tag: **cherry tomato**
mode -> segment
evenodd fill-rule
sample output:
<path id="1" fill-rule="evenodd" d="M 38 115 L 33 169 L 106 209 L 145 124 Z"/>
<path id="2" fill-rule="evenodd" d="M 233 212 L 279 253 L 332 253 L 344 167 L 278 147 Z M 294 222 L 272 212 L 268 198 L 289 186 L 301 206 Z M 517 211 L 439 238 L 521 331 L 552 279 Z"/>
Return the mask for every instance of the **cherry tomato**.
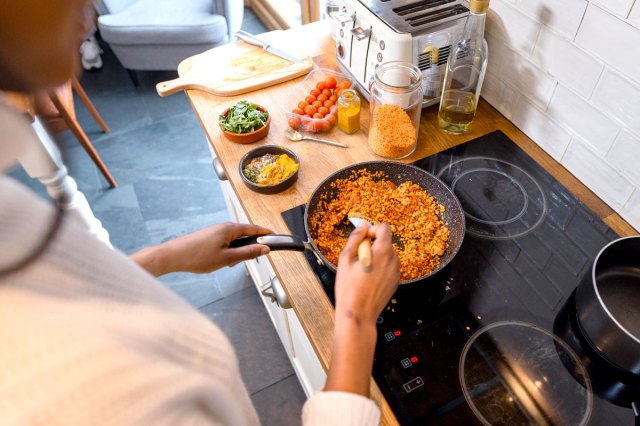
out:
<path id="1" fill-rule="evenodd" d="M 337 87 L 342 90 L 347 89 L 351 87 L 351 82 L 347 80 L 341 82 Z"/>
<path id="2" fill-rule="evenodd" d="M 333 121 L 329 120 L 331 119 L 329 118 L 333 116 L 326 116 L 322 121 L 323 131 L 330 131 L 331 129 L 335 124 L 335 120 Z"/>
<path id="3" fill-rule="evenodd" d="M 323 119 L 324 117 L 324 115 L 318 112 L 316 112 L 313 116 L 314 119 Z"/>
<path id="4" fill-rule="evenodd" d="M 323 103 L 321 101 L 317 100 L 312 103 L 312 106 L 317 109 L 323 106 Z"/>
<path id="5" fill-rule="evenodd" d="M 310 105 L 305 108 L 305 113 L 310 116 L 313 116 L 317 111 L 317 110 L 314 106 Z"/>
<path id="6" fill-rule="evenodd" d="M 305 101 L 302 101 L 298 103 L 298 108 L 302 110 L 304 110 L 308 105 L 309 104 Z"/>
<path id="7" fill-rule="evenodd" d="M 300 119 L 296 117 L 293 117 L 288 120 L 289 125 L 292 129 L 296 129 L 299 127 L 300 123 Z"/>
<path id="8" fill-rule="evenodd" d="M 312 104 L 315 100 L 316 102 L 316 97 L 311 95 L 309 95 L 305 97 L 305 101 L 309 104 Z"/>
<path id="9" fill-rule="evenodd" d="M 300 115 L 304 115 L 305 113 L 303 109 L 299 108 L 294 108 L 292 112 L 295 114 Z"/>
<path id="10" fill-rule="evenodd" d="M 329 98 L 329 100 L 333 102 L 334 103 L 336 102 L 338 97 L 335 93 L 334 91 L 334 95 L 333 93 Z"/>
<path id="11" fill-rule="evenodd" d="M 330 97 L 332 93 L 330 89 L 325 89 L 327 88 L 323 89 L 322 94 L 326 95 L 328 99 L 329 95 Z"/>
<path id="12" fill-rule="evenodd" d="M 337 81 L 335 77 L 330 76 L 325 79 L 325 87 L 329 89 L 332 89 L 336 87 L 337 83 Z"/>
<path id="13" fill-rule="evenodd" d="M 321 94 L 321 91 L 317 89 L 313 89 L 310 91 L 310 95 L 317 97 L 317 96 Z"/>
<path id="14" fill-rule="evenodd" d="M 329 109 L 330 108 L 334 105 L 334 102 L 331 100 L 326 100 L 323 104 L 323 106 Z"/>
<path id="15" fill-rule="evenodd" d="M 334 114 L 329 114 L 326 118 L 331 124 L 331 126 L 335 125 L 337 121 L 336 115 Z"/>
<path id="16" fill-rule="evenodd" d="M 316 85 L 316 89 L 320 90 L 321 91 L 325 89 L 325 84 L 322 80 L 322 82 L 318 82 Z"/>
<path id="17" fill-rule="evenodd" d="M 305 129 L 307 132 L 316 133 L 319 131 L 319 126 L 321 129 L 321 124 L 319 122 L 313 121 L 309 121 L 306 125 Z"/>
<path id="18" fill-rule="evenodd" d="M 329 98 L 324 94 L 320 94 L 317 98 L 317 100 L 323 103 Z"/>
<path id="19" fill-rule="evenodd" d="M 326 106 L 322 106 L 318 108 L 318 113 L 322 114 L 323 117 L 329 113 L 329 108 L 325 107 Z"/>

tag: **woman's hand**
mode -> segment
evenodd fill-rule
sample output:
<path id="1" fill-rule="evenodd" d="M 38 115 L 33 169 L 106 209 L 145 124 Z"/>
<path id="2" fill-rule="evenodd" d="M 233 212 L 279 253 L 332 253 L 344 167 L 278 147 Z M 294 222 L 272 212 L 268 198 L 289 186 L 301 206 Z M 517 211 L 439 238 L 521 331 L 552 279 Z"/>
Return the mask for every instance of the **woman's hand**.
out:
<path id="1" fill-rule="evenodd" d="M 396 289 L 400 278 L 399 261 L 391 243 L 392 233 L 388 224 L 382 223 L 371 227 L 359 226 L 353 231 L 344 249 L 340 255 L 336 280 L 336 315 L 343 315 L 368 324 L 374 324 Z M 358 246 L 366 238 L 375 239 L 372 244 L 372 264 L 370 268 L 363 267 L 358 258 Z"/>
<path id="2" fill-rule="evenodd" d="M 269 247 L 257 244 L 230 249 L 229 245 L 234 239 L 244 236 L 262 235 L 274 232 L 269 229 L 250 224 L 222 223 L 205 228 L 195 232 L 140 251 L 131 255 L 132 259 L 153 275 L 158 276 L 173 272 L 183 272 L 206 273 L 269 253 Z"/>
<path id="3" fill-rule="evenodd" d="M 391 243 L 392 234 L 389 225 L 383 223 L 372 227 L 360 226 L 354 230 L 340 256 L 335 287 L 336 304 L 335 308 L 334 345 L 325 390 L 350 392 L 368 396 L 373 359 L 377 335 L 376 320 L 397 288 L 400 276 L 400 263 Z M 370 268 L 365 268 L 358 259 L 357 253 L 359 244 L 366 238 L 376 238 L 372 245 L 372 264 Z"/>

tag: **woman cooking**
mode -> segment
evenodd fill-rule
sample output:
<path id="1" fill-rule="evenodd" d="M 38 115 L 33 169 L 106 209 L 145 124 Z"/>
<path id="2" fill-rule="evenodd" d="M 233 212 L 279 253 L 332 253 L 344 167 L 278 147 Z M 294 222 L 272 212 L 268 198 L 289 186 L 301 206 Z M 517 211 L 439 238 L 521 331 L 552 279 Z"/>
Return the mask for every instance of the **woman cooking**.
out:
<path id="1" fill-rule="evenodd" d="M 21 185 L 0 174 L 0 413 L 3 424 L 87 425 L 192 424 L 251 425 L 260 423 L 239 373 L 238 362 L 228 340 L 217 327 L 153 278 L 174 271 L 205 273 L 268 253 L 269 248 L 259 245 L 230 249 L 228 244 L 237 237 L 264 234 L 272 231 L 255 225 L 219 224 L 133 254 L 130 258 L 103 245 Z M 391 231 L 385 223 L 369 228 L 356 228 L 340 256 L 336 281 L 334 348 L 325 388 L 307 401 L 301 417 L 304 424 L 340 425 L 377 424 L 381 415 L 375 403 L 367 398 L 376 337 L 375 321 L 397 286 L 400 265 L 391 244 Z M 31 92 L 55 87 L 68 80 L 76 68 L 78 47 L 84 32 L 86 0 L 28 0 L 2 2 L 0 17 L 0 90 Z M 19 115 L 0 102 L 0 171 L 14 164 L 24 154 L 25 140 L 34 134 Z M 366 271 L 357 260 L 357 245 L 366 238 L 375 238 L 372 248 L 375 265 Z"/>

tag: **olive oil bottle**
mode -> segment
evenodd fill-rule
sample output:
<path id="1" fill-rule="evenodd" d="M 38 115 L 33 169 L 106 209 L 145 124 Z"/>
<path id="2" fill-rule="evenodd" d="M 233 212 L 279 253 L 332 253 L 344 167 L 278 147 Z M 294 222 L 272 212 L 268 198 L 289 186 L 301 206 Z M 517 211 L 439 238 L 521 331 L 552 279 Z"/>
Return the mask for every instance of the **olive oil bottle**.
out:
<path id="1" fill-rule="evenodd" d="M 488 48 L 484 36 L 484 29 L 489 0 L 469 0 L 470 12 L 463 31 L 452 44 L 451 52 L 447 65 L 441 97 L 438 118 L 439 126 L 443 131 L 454 134 L 462 134 L 469 129 L 474 118 L 487 65 L 488 55 Z"/>

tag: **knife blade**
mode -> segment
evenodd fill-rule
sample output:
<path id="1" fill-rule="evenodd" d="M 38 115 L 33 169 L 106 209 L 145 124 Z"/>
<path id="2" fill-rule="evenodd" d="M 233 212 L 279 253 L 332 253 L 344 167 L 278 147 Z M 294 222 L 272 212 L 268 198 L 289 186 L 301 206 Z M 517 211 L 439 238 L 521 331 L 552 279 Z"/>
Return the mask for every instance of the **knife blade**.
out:
<path id="1" fill-rule="evenodd" d="M 261 47 L 266 51 L 270 53 L 292 62 L 303 64 L 306 62 L 304 60 L 289 54 L 281 50 L 276 48 L 246 32 L 241 30 L 236 33 L 234 36 L 250 44 Z"/>

